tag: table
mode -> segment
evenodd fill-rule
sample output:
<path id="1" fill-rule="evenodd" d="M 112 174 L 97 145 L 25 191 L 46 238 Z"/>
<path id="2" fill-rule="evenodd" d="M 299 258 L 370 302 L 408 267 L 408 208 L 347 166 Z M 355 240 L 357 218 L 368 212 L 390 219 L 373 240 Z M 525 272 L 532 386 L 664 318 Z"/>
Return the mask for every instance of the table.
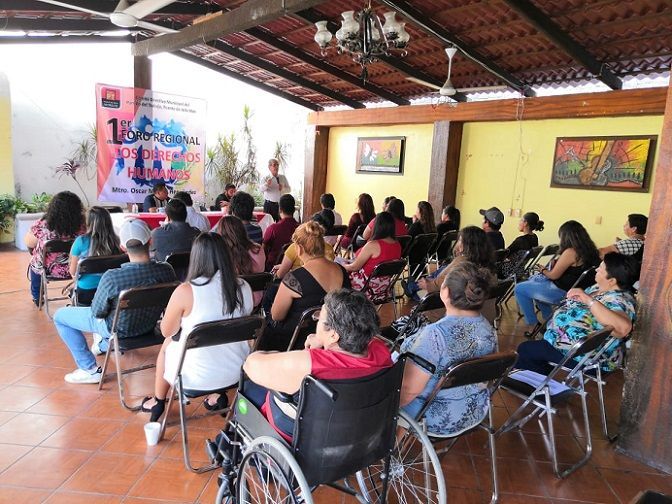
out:
<path id="1" fill-rule="evenodd" d="M 151 230 L 159 227 L 166 217 L 164 213 L 151 213 L 142 212 L 138 213 L 115 213 L 111 214 L 114 229 L 118 235 L 124 221 L 129 218 L 137 218 L 146 222 Z M 254 212 L 254 215 L 263 233 L 269 225 L 273 223 L 273 219 L 270 215 L 263 212 Z M 201 213 L 208 218 L 211 227 L 214 227 L 223 215 L 221 211 L 207 211 Z"/>

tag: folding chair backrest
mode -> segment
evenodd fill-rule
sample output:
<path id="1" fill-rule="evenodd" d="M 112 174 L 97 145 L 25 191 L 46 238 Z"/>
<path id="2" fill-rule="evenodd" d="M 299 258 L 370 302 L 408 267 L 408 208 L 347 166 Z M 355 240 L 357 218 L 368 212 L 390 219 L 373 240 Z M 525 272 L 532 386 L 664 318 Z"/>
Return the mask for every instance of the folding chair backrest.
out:
<path id="1" fill-rule="evenodd" d="M 455 243 L 457 239 L 458 233 L 457 231 L 450 231 L 443 234 L 440 238 L 438 244 L 437 242 L 436 255 L 439 262 L 445 261 L 449 258 Z"/>
<path id="2" fill-rule="evenodd" d="M 458 364 L 449 368 L 441 381 L 440 379 L 441 388 L 445 389 L 464 386 L 479 383 L 493 382 L 497 383 L 507 376 L 516 363 L 518 355 L 514 351 L 491 354 L 483 357 L 471 359 Z"/>
<path id="3" fill-rule="evenodd" d="M 560 248 L 559 244 L 552 244 L 544 247 L 544 248 L 537 259 L 537 263 L 541 262 L 542 258 L 549 257 L 549 261 L 547 263 L 551 261 L 559 252 Z"/>
<path id="4" fill-rule="evenodd" d="M 528 250 L 526 255 L 521 258 L 520 266 L 520 270 L 524 272 L 528 271 L 535 265 L 543 250 L 543 246 L 538 246 L 532 248 Z"/>
<path id="5" fill-rule="evenodd" d="M 299 405 L 294 430 L 293 454 L 303 471 L 309 486 L 336 481 L 368 466 L 389 455 L 395 442 L 396 427 L 399 404 L 399 396 L 405 359 L 401 357 L 395 365 L 370 376 L 353 380 L 322 381 L 309 376 L 302 382 Z"/>
<path id="6" fill-rule="evenodd" d="M 377 277 L 385 277 L 399 275 L 403 272 L 407 261 L 400 259 L 396 260 L 385 261 L 378 264 L 374 269 L 372 273 L 370 278 Z"/>
<path id="7" fill-rule="evenodd" d="M 426 294 L 413 309 L 409 315 L 406 323 L 399 331 L 394 340 L 393 350 L 398 350 L 406 337 L 410 335 L 419 316 L 424 312 L 438 310 L 440 309 L 445 310 L 445 306 L 440 297 L 439 291 Z"/>
<path id="8" fill-rule="evenodd" d="M 566 355 L 571 359 L 582 357 L 587 355 L 599 349 L 609 338 L 613 329 L 611 326 L 607 326 L 602 329 L 594 332 L 590 334 L 585 338 L 574 344 Z"/>
<path id="9" fill-rule="evenodd" d="M 264 325 L 264 319 L 259 316 L 248 316 L 244 317 L 201 323 L 195 326 L 189 334 L 185 343 L 185 350 L 196 348 L 203 348 L 223 344 L 252 340 L 256 339 Z"/>
<path id="10" fill-rule="evenodd" d="M 314 313 L 320 311 L 321 305 L 317 306 L 314 306 L 304 310 L 294 331 L 292 337 L 288 346 L 287 351 L 303 349 L 306 339 L 308 335 L 315 332 L 317 323 L 312 318 Z"/>
<path id="11" fill-rule="evenodd" d="M 494 299 L 498 301 L 508 292 L 514 282 L 513 278 L 508 278 L 497 282 L 491 289 L 489 295 L 487 299 Z"/>
<path id="12" fill-rule="evenodd" d="M 580 276 L 577 279 L 572 286 L 573 289 L 577 287 L 585 289 L 591 286 L 595 283 L 595 267 L 590 267 L 582 272 Z"/>
<path id="13" fill-rule="evenodd" d="M 273 280 L 273 275 L 266 272 L 256 273 L 245 275 L 241 275 L 240 278 L 246 281 L 250 285 L 252 292 L 260 292 L 265 291 L 267 287 Z"/>
<path id="14" fill-rule="evenodd" d="M 100 274 L 112 269 L 120 268 L 122 264 L 129 262 L 129 258 L 127 254 L 119 254 L 121 255 L 105 256 L 100 256 L 86 257 L 79 261 L 77 271 L 77 278 L 79 279 L 81 275 L 88 274 Z"/>
<path id="15" fill-rule="evenodd" d="M 180 281 L 184 281 L 186 277 L 189 266 L 190 258 L 190 252 L 177 252 L 171 254 L 166 257 L 166 262 L 172 266 L 176 276 Z"/>
<path id="16" fill-rule="evenodd" d="M 409 247 L 408 252 L 409 261 L 412 263 L 418 263 L 424 261 L 437 239 L 437 233 L 428 233 L 424 234 L 416 235 L 413 239 Z"/>
<path id="17" fill-rule="evenodd" d="M 155 309 L 157 322 L 165 308 L 174 290 L 179 286 L 179 282 L 172 282 L 149 286 L 133 288 L 122 291 L 119 295 L 118 301 L 113 321 L 112 332 L 115 331 L 123 312 L 130 310 L 141 309 Z"/>
<path id="18" fill-rule="evenodd" d="M 329 231 L 325 233 L 325 236 L 337 236 L 342 235 L 346 232 L 347 228 L 347 225 L 334 225 Z"/>
<path id="19" fill-rule="evenodd" d="M 110 214 L 115 213 L 123 213 L 123 211 L 122 207 L 118 206 L 103 206 Z"/>
<path id="20" fill-rule="evenodd" d="M 42 252 L 42 264 L 47 264 L 46 257 L 50 254 L 69 254 L 73 244 L 74 240 L 47 240 L 44 244 Z M 69 273 L 68 276 L 60 279 L 70 279 Z M 48 272 L 45 268 L 44 272 L 48 274 Z"/>
<path id="21" fill-rule="evenodd" d="M 396 240 L 400 243 L 402 254 L 401 252 L 401 257 L 408 257 L 408 253 L 413 239 L 411 236 L 407 235 L 403 235 L 399 236 L 396 236 Z"/>
<path id="22" fill-rule="evenodd" d="M 277 258 L 276 263 L 276 265 L 280 265 L 282 262 L 284 258 L 285 254 L 287 250 L 291 244 L 291 242 L 285 244 L 281 247 L 281 251 Z"/>
<path id="23" fill-rule="evenodd" d="M 507 255 L 507 251 L 503 249 L 497 249 L 499 250 L 495 250 L 494 257 L 495 263 L 500 263 L 505 259 Z"/>

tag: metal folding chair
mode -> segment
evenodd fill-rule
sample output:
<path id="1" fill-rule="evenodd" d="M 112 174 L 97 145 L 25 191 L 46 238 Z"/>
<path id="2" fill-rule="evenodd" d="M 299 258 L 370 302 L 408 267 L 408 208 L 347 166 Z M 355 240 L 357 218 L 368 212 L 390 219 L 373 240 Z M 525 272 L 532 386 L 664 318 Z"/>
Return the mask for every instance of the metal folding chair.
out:
<path id="1" fill-rule="evenodd" d="M 432 292 L 423 297 L 410 313 L 406 322 L 399 331 L 394 330 L 391 326 L 381 328 L 381 334 L 388 342 L 393 344 L 393 349 L 398 351 L 405 338 L 409 336 L 414 325 L 421 314 L 425 312 L 437 310 L 445 310 L 445 306 L 441 300 L 439 292 Z"/>
<path id="2" fill-rule="evenodd" d="M 253 293 L 261 292 L 264 293 L 269 285 L 273 282 L 273 274 L 265 272 L 260 273 L 256 273 L 245 275 L 241 275 L 240 278 L 246 281 L 250 286 Z M 255 313 L 263 311 L 262 305 L 261 301 L 258 306 L 255 306 Z"/>
<path id="3" fill-rule="evenodd" d="M 363 224 L 357 227 L 348 246 L 345 250 L 344 257 L 349 258 L 355 257 L 354 256 L 355 251 L 362 246 L 357 244 L 358 239 L 361 238 L 367 226 Z"/>
<path id="4" fill-rule="evenodd" d="M 87 303 L 80 300 L 80 294 L 77 285 L 82 276 L 86 274 L 101 274 L 111 269 L 120 268 L 122 264 L 129 262 L 129 258 L 127 254 L 122 254 L 111 256 L 102 256 L 86 257 L 78 262 L 77 268 L 74 280 L 73 299 L 74 306 L 89 306 L 90 302 Z"/>
<path id="5" fill-rule="evenodd" d="M 407 260 L 409 251 L 413 238 L 409 235 L 401 235 L 394 238 L 400 243 L 401 247 L 401 257 Z"/>
<path id="6" fill-rule="evenodd" d="M 373 304 L 378 306 L 378 310 L 384 304 L 391 302 L 393 303 L 394 316 L 395 320 L 398 316 L 397 311 L 397 297 L 394 292 L 395 286 L 407 265 L 406 259 L 393 260 L 381 262 L 376 266 L 364 285 L 361 290 Z M 384 283 L 388 283 L 384 289 L 380 288 L 375 288 L 376 284 L 379 286 Z"/>
<path id="7" fill-rule="evenodd" d="M 409 269 L 409 279 L 417 280 L 424 272 L 427 265 L 427 257 L 434 244 L 437 240 L 437 233 L 428 233 L 424 234 L 416 235 L 409 246 L 407 254 L 408 255 Z"/>
<path id="8" fill-rule="evenodd" d="M 309 334 L 314 333 L 316 329 L 317 321 L 313 315 L 319 315 L 322 305 L 314 306 L 307 309 L 302 312 L 300 319 L 294 331 L 289 344 L 286 351 L 299 350 L 303 349 L 306 339 Z"/>
<path id="9" fill-rule="evenodd" d="M 72 281 L 72 277 L 68 274 L 67 278 L 61 278 L 55 277 L 49 274 L 46 267 L 43 267 L 40 285 L 40 291 L 38 305 L 38 310 L 41 310 L 44 304 L 46 313 L 51 320 L 53 318 L 49 309 L 49 302 L 69 299 L 69 297 L 64 295 L 59 297 L 49 298 L 48 287 L 50 282 Z M 49 240 L 44 243 L 42 254 L 42 264 L 46 265 L 46 257 L 50 254 L 65 254 L 68 258 L 74 240 L 67 241 L 59 240 Z"/>
<path id="10" fill-rule="evenodd" d="M 537 246 L 526 251 L 525 254 L 521 254 L 520 258 L 516 262 L 513 267 L 514 273 L 512 277 L 514 281 L 509 290 L 502 299 L 501 305 L 505 306 L 513 295 L 516 283 L 524 278 L 528 277 L 528 272 L 532 269 L 538 257 L 543 250 L 543 246 Z"/>
<path id="11" fill-rule="evenodd" d="M 531 418 L 546 416 L 553 470 L 557 477 L 564 478 L 585 464 L 590 458 L 592 451 L 592 442 L 583 370 L 589 364 L 600 357 L 606 347 L 606 343 L 613 329 L 606 326 L 603 330 L 594 332 L 572 346 L 561 361 L 557 363 L 546 377 L 526 370 L 527 376 L 535 376 L 539 379 L 536 386 L 513 378 L 516 372 L 512 373 L 502 383 L 501 387 L 517 397 L 523 399 L 521 406 L 512 413 L 509 418 L 497 431 L 496 435 L 523 427 Z M 586 441 L 583 458 L 562 472 L 558 462 L 553 417 L 557 412 L 557 406 L 573 394 L 579 395 L 581 401 Z M 561 387 L 563 391 L 553 395 L 550 388 Z M 528 415 L 520 416 L 529 406 L 533 409 Z M 560 373 L 566 373 L 564 378 L 560 379 Z"/>
<path id="12" fill-rule="evenodd" d="M 183 346 L 178 365 L 176 377 L 168 394 L 168 401 L 161 427 L 160 439 L 162 438 L 167 425 L 167 420 L 172 404 L 177 396 L 179 410 L 184 464 L 188 470 L 199 473 L 215 469 L 219 464 L 209 464 L 199 467 L 194 467 L 190 460 L 185 405 L 192 399 L 209 395 L 215 393 L 224 393 L 228 390 L 238 386 L 238 380 L 226 387 L 208 390 L 185 389 L 183 385 L 182 369 L 187 352 L 192 349 L 205 348 L 221 345 L 253 340 L 257 340 L 259 335 L 263 333 L 265 323 L 263 317 L 257 316 L 248 316 L 239 318 L 202 323 L 195 326 L 191 332 L 187 335 L 184 343 L 180 342 Z"/>
<path id="13" fill-rule="evenodd" d="M 141 335 L 129 337 L 119 336 L 118 331 L 119 322 L 129 311 L 140 309 L 155 311 L 157 322 L 163 313 L 174 290 L 179 285 L 178 281 L 145 287 L 141 287 L 125 290 L 120 293 L 114 315 L 110 338 L 102 369 L 102 376 L 97 390 L 102 389 L 106 376 L 110 355 L 114 353 L 117 382 L 120 401 L 123 407 L 132 411 L 139 411 L 140 405 L 133 407 L 128 405 L 125 400 L 123 375 L 138 371 L 155 367 L 155 364 L 148 364 L 125 370 L 121 368 L 121 355 L 130 351 L 163 344 L 165 339 L 156 327 L 147 333 Z"/>
<path id="14" fill-rule="evenodd" d="M 430 250 L 428 262 L 437 264 L 438 265 L 449 260 L 452 254 L 453 248 L 457 240 L 458 232 L 456 231 L 449 231 L 439 237 L 433 250 Z"/>
<path id="15" fill-rule="evenodd" d="M 482 383 L 487 384 L 488 397 L 488 415 L 480 424 L 455 436 L 437 436 L 428 431 L 427 433 L 434 444 L 450 439 L 450 444 L 436 452 L 439 456 L 446 453 L 452 448 L 459 438 L 480 428 L 487 432 L 490 451 L 491 465 L 491 473 L 493 489 L 491 499 L 491 504 L 497 502 L 499 491 L 497 473 L 496 440 L 495 436 L 497 431 L 494 426 L 492 404 L 492 396 L 499 388 L 503 380 L 513 368 L 517 359 L 517 353 L 512 351 L 491 354 L 483 357 L 471 359 L 453 366 L 446 371 L 439 379 L 434 389 L 414 420 L 424 425 L 422 420 L 433 399 L 442 390 Z"/>
<path id="16" fill-rule="evenodd" d="M 165 262 L 172 266 L 176 276 L 179 281 L 183 282 L 186 278 L 189 266 L 190 258 L 190 252 L 178 252 L 167 255 Z"/>
<path id="17" fill-rule="evenodd" d="M 503 315 L 503 306 L 505 297 L 514 284 L 514 278 L 508 278 L 510 279 L 501 280 L 492 288 L 486 303 L 494 304 L 494 318 L 490 321 L 495 329 L 499 329 L 499 323 Z"/>

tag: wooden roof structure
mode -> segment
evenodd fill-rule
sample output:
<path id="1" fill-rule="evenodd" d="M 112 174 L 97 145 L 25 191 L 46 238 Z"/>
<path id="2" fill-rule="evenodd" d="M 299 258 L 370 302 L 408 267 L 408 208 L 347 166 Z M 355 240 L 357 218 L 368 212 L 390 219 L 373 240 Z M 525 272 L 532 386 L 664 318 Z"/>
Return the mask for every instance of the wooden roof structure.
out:
<path id="1" fill-rule="evenodd" d="M 411 40 L 405 56 L 387 56 L 368 67 L 368 81 L 360 79 L 361 67 L 349 56 L 332 50 L 323 56 L 313 39 L 316 20 L 328 20 L 332 34 L 340 25 L 340 12 L 362 9 L 365 0 L 194 0 L 174 2 L 142 20 L 184 32 L 157 36 L 147 29 L 132 29 L 131 35 L 121 39 L 134 42 L 134 54 L 143 55 L 167 51 L 258 87 L 313 110 L 339 105 L 363 109 L 366 103 L 386 101 L 402 106 L 433 91 L 406 78 L 415 77 L 441 86 L 448 66 L 443 49 L 452 43 L 460 48 L 453 64 L 452 82 L 457 88 L 466 88 L 503 85 L 526 96 L 534 96 L 534 87 L 563 85 L 588 80 L 602 81 L 605 90 L 622 88 L 623 77 L 668 72 L 672 63 L 672 1 L 663 0 L 373 0 L 373 6 L 378 13 L 396 9 L 399 19 L 405 21 Z M 0 30 L 49 33 L 55 36 L 39 38 L 41 42 L 121 40 L 100 35 L 118 29 L 106 18 L 35 0 L 3 0 L 0 10 Z M 68 3 L 107 13 L 114 11 L 118 0 L 61 0 Z M 30 37 L 0 37 L 0 43 L 21 42 Z M 469 97 L 458 93 L 454 98 L 463 102 Z M 194 26 L 193 21 L 211 15 Z"/>

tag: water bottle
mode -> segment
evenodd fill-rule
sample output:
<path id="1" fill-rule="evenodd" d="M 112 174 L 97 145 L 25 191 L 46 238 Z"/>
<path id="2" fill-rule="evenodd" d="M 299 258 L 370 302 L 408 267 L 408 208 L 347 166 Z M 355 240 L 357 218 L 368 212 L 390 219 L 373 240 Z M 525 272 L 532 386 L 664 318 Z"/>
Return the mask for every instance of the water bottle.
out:
<path id="1" fill-rule="evenodd" d="M 134 203 L 131 209 L 132 213 L 137 214 L 138 212 L 138 207 L 137 203 Z"/>

